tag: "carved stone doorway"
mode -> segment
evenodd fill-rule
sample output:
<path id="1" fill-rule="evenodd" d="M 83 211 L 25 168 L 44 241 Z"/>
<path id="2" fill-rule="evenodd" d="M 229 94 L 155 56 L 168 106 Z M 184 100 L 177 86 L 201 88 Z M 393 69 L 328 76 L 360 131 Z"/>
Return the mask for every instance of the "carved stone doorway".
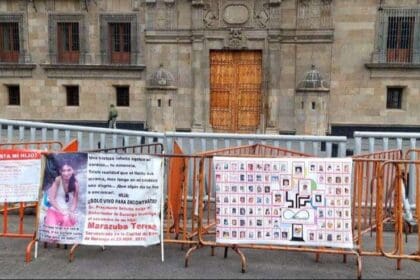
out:
<path id="1" fill-rule="evenodd" d="M 222 51 L 210 51 L 210 123 L 214 132 L 255 133 L 260 123 L 260 119 L 262 99 L 262 51 Z"/>

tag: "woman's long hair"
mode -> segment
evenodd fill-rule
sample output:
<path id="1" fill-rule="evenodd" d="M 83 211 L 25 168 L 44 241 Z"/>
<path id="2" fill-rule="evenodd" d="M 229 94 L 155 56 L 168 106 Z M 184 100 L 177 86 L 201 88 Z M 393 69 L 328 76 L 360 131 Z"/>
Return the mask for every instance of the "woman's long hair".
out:
<path id="1" fill-rule="evenodd" d="M 75 192 L 76 186 L 76 180 L 74 172 L 74 169 L 72 165 L 68 162 L 63 162 L 63 163 L 60 168 L 60 175 L 62 169 L 65 165 L 69 166 L 73 169 L 73 173 L 69 179 L 68 187 L 68 191 L 65 194 L 65 201 L 68 202 L 69 200 L 69 193 L 74 192 Z"/>

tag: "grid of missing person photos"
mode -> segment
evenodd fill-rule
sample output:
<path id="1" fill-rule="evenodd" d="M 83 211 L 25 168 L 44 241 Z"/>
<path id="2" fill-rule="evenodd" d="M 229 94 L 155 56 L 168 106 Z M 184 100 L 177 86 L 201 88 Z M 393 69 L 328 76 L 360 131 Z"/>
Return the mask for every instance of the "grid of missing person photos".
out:
<path id="1" fill-rule="evenodd" d="M 338 247 L 343 248 L 352 248 L 351 203 L 351 185 L 352 163 L 351 158 L 247 158 L 215 157 L 214 162 L 214 170 L 216 190 L 216 240 L 221 243 L 289 244 Z"/>

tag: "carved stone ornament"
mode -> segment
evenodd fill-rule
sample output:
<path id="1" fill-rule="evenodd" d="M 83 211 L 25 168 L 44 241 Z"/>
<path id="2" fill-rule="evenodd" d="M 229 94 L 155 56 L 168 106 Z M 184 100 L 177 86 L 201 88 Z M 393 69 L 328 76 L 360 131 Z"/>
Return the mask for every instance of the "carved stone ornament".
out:
<path id="1" fill-rule="evenodd" d="M 160 64 L 159 69 L 151 75 L 150 79 L 149 80 L 149 85 L 152 86 L 164 87 L 173 86 L 173 84 L 175 80 L 172 74 L 167 70 L 163 68 L 163 64 Z"/>
<path id="2" fill-rule="evenodd" d="M 216 2 L 210 2 L 205 4 L 205 6 L 203 3 L 203 10 L 204 14 L 203 18 L 204 24 L 206 28 L 215 28 L 219 26 L 219 3 L 215 1 Z"/>
<path id="3" fill-rule="evenodd" d="M 245 37 L 242 33 L 241 29 L 239 28 L 231 28 L 229 35 L 229 39 L 228 37 L 226 43 L 226 48 L 233 49 L 241 49 L 246 48 L 246 42 L 247 42 Z"/>
<path id="4" fill-rule="evenodd" d="M 255 16 L 254 16 L 256 24 L 257 24 L 261 27 L 267 27 L 269 23 L 270 18 L 270 14 L 268 5 L 266 3 L 260 11 L 255 10 Z"/>
<path id="5" fill-rule="evenodd" d="M 199 7 L 204 6 L 204 0 L 192 0 L 192 6 Z"/>
<path id="6" fill-rule="evenodd" d="M 247 6 L 239 4 L 230 4 L 232 5 L 227 5 L 224 10 L 223 17 L 224 21 L 228 24 L 243 24 L 247 22 L 249 18 L 249 11 L 247 7 Z"/>
<path id="7" fill-rule="evenodd" d="M 218 17 L 211 11 L 207 11 L 203 19 L 204 22 L 206 27 L 213 27 L 217 25 L 218 21 Z"/>

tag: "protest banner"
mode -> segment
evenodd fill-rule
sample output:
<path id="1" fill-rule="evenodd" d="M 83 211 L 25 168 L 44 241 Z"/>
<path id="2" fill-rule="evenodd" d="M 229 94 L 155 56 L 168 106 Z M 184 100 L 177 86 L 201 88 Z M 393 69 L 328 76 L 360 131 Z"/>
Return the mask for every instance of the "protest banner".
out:
<path id="1" fill-rule="evenodd" d="M 226 244 L 269 244 L 278 245 L 321 246 L 353 249 L 351 206 L 351 182 L 352 162 L 351 158 L 240 158 L 214 157 L 214 166 L 216 185 L 216 242 Z"/>
<path id="2" fill-rule="evenodd" d="M 28 150 L 0 150 L 0 203 L 29 202 L 38 201 L 38 197 L 41 169 L 41 153 L 39 152 Z"/>
<path id="3" fill-rule="evenodd" d="M 163 159 L 150 156 L 131 154 L 85 153 L 64 153 L 46 155 L 46 167 L 44 175 L 43 193 L 41 201 L 38 236 L 40 241 L 53 242 L 65 244 L 100 245 L 102 246 L 127 245 L 146 246 L 159 243 L 161 239 L 161 210 L 163 183 Z"/>

